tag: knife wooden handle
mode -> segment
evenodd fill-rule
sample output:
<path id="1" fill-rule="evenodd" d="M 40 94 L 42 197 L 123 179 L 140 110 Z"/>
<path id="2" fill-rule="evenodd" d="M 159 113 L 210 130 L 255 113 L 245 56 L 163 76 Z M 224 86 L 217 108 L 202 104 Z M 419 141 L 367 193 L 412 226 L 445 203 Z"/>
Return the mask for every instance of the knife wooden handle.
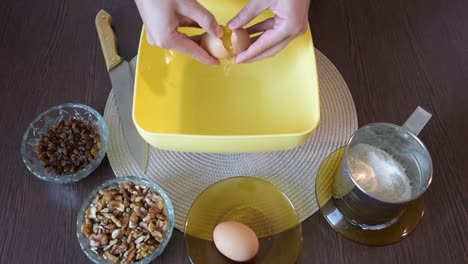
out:
<path id="1" fill-rule="evenodd" d="M 112 16 L 105 11 L 101 10 L 96 14 L 95 22 L 101 46 L 104 56 L 106 64 L 108 71 L 111 70 L 122 62 L 122 57 L 118 56 L 117 45 L 117 40 L 111 25 L 112 20 Z"/>

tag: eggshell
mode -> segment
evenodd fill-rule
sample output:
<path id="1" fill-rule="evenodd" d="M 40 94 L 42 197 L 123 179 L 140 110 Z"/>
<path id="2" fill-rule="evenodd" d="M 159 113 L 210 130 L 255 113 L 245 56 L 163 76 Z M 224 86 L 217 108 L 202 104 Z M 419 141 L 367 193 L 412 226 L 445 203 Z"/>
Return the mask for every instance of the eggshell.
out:
<path id="1" fill-rule="evenodd" d="M 201 42 L 200 43 L 202 48 L 203 48 L 211 55 L 216 58 L 221 59 L 226 59 L 230 57 L 229 53 L 228 52 L 225 48 L 221 39 L 211 35 L 212 34 L 204 33 L 201 38 Z"/>
<path id="2" fill-rule="evenodd" d="M 232 30 L 231 40 L 232 44 L 233 53 L 235 56 L 247 49 L 251 44 L 251 40 L 249 35 L 247 31 L 246 30 L 241 28 L 242 29 L 236 29 Z"/>
<path id="3" fill-rule="evenodd" d="M 226 222 L 223 222 L 217 225 L 214 230 L 213 235 L 213 239 L 216 247 L 223 255 L 232 260 L 240 262 L 247 261 L 253 258 L 258 253 L 259 247 L 259 241 L 254 231 L 247 226 L 237 222 L 230 221 Z"/>
<path id="4" fill-rule="evenodd" d="M 208 33 L 204 33 L 201 38 L 201 42 L 200 43 L 201 47 L 205 49 L 211 55 L 219 59 L 226 59 L 230 58 L 230 53 L 225 47 L 221 38 L 215 37 Z M 245 50 L 250 46 L 251 42 L 250 37 L 248 33 L 245 29 L 239 28 L 241 29 L 235 29 L 228 33 L 225 30 L 225 34 L 231 34 L 231 39 L 232 54 L 235 56 Z"/>

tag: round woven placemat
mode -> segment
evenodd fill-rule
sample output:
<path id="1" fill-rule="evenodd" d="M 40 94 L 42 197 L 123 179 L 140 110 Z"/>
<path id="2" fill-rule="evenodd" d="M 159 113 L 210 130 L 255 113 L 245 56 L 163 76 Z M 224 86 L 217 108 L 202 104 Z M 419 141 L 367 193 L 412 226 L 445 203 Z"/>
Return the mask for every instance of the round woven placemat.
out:
<path id="1" fill-rule="evenodd" d="M 104 116 L 109 128 L 110 136 L 107 154 L 111 166 L 116 176 L 124 176 L 133 175 L 147 178 L 159 184 L 167 193 L 172 200 L 176 216 L 175 227 L 183 232 L 187 213 L 198 195 L 210 185 L 223 179 L 235 176 L 252 176 L 264 179 L 279 187 L 287 196 L 296 208 L 302 221 L 309 217 L 318 210 L 315 194 L 315 177 L 321 163 L 329 154 L 339 147 L 345 144 L 347 140 L 357 128 L 357 118 L 353 100 L 345 82 L 336 68 L 322 53 L 316 50 L 316 59 L 320 90 L 320 99 L 321 119 L 317 130 L 310 140 L 300 147 L 287 151 L 264 153 L 217 154 L 211 153 L 190 153 L 166 151 L 151 147 L 150 151 L 147 172 L 143 173 L 129 153 L 128 148 L 119 119 L 112 90 L 109 96 L 105 107 Z M 133 59 L 131 66 L 135 65 Z"/>

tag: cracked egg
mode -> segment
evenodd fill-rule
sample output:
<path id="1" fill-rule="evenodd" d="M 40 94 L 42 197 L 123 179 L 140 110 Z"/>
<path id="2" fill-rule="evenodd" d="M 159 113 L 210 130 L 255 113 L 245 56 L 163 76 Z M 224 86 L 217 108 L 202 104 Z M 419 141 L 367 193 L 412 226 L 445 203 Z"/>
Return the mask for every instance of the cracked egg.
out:
<path id="1" fill-rule="evenodd" d="M 232 30 L 222 25 L 223 31 L 223 35 L 221 38 L 217 38 L 207 33 L 203 33 L 201 40 L 201 46 L 211 55 L 219 59 L 233 59 L 237 55 L 245 50 L 250 46 L 251 42 L 250 37 L 246 29 L 241 28 Z"/>

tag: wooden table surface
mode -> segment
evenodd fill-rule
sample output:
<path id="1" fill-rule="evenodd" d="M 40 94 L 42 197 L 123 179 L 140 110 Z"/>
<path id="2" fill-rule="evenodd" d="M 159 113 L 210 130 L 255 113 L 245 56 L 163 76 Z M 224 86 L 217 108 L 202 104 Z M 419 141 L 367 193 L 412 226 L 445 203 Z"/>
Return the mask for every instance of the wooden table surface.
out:
<path id="1" fill-rule="evenodd" d="M 426 210 L 424 217 L 412 235 L 397 244 L 381 247 L 362 246 L 335 233 L 318 212 L 303 223 L 303 248 L 297 263 L 468 263 L 468 220 L 467 215 L 468 135 L 468 0 L 314 0 L 310 9 L 310 20 L 315 44 L 337 67 L 348 84 L 354 99 L 360 125 L 380 121 L 402 124 L 418 104 L 433 113 L 433 118 L 420 135 L 432 155 L 434 166 L 433 182 L 425 196 Z M 141 21 L 133 0 L 100 1 L 92 0 L 73 1 L 69 0 L 1 0 L 0 5 L 0 157 L 2 169 L 0 175 L 0 199 L 3 210 L 0 216 L 0 263 L 88 263 L 86 256 L 82 253 L 75 235 L 75 220 L 78 209 L 85 196 L 99 184 L 114 176 L 107 158 L 91 176 L 77 183 L 61 185 L 41 181 L 28 172 L 21 160 L 20 149 L 21 138 L 27 126 L 37 115 L 50 107 L 67 102 L 85 103 L 102 113 L 111 87 L 93 22 L 95 15 L 102 7 L 113 16 L 121 55 L 128 59 L 136 55 L 141 25 Z M 182 232 L 176 231 L 164 253 L 155 263 L 189 263 Z"/>

